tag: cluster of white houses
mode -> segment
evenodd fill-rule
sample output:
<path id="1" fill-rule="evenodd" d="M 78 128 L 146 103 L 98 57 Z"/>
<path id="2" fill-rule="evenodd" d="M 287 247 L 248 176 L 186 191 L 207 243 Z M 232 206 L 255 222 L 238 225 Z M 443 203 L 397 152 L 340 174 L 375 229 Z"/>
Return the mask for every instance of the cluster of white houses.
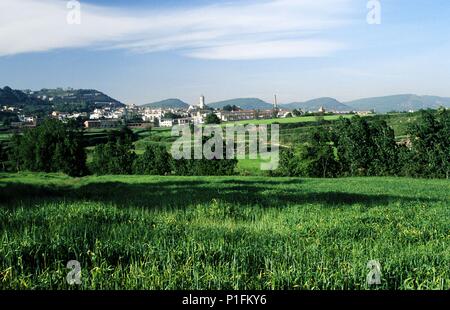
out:
<path id="1" fill-rule="evenodd" d="M 131 119 L 135 120 L 139 118 L 140 122 L 126 123 L 130 127 L 142 127 L 142 128 L 155 126 L 164 127 L 171 127 L 175 125 L 194 124 L 204 124 L 206 117 L 210 114 L 216 114 L 219 119 L 224 122 L 259 119 L 267 119 L 275 117 L 285 117 L 290 111 L 279 109 L 275 104 L 274 109 L 264 110 L 241 110 L 235 111 L 213 110 L 206 105 L 205 97 L 201 96 L 198 105 L 190 105 L 188 109 L 139 107 L 134 105 L 114 110 L 110 108 L 104 109 L 97 109 L 89 116 L 89 120 L 84 122 L 85 128 L 112 128 L 120 126 L 124 120 Z M 169 113 L 172 117 L 166 117 Z"/>
<path id="2" fill-rule="evenodd" d="M 213 113 L 223 122 L 243 121 L 248 120 L 278 118 L 284 118 L 292 113 L 287 110 L 278 107 L 275 98 L 275 103 L 272 109 L 262 110 L 245 110 L 239 109 L 235 111 L 215 110 L 207 106 L 204 96 L 201 96 L 198 105 L 190 105 L 188 109 L 165 108 L 153 108 L 130 105 L 123 107 L 106 106 L 103 108 L 98 108 L 90 113 L 65 113 L 54 111 L 50 116 L 63 121 L 79 118 L 83 119 L 85 128 L 97 128 L 101 129 L 116 128 L 125 125 L 132 128 L 167 127 L 171 127 L 175 125 L 192 124 L 204 124 L 207 116 Z M 20 122 L 13 124 L 17 127 L 21 127 L 36 126 L 38 119 L 33 116 L 27 117 L 23 115 L 19 115 Z M 321 108 L 318 112 L 325 113 L 325 109 Z M 6 110 L 9 108 L 5 106 L 1 110 Z"/>

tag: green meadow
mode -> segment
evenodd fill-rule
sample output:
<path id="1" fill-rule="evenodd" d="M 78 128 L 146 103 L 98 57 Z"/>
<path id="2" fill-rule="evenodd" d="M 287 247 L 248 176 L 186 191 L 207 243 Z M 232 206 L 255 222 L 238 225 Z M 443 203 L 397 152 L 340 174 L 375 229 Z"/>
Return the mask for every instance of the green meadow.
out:
<path id="1" fill-rule="evenodd" d="M 317 120 L 317 116 L 298 116 L 300 117 L 280 118 L 269 119 L 249 120 L 245 120 L 233 122 L 225 123 L 226 124 L 255 124 L 259 125 L 266 124 L 266 125 L 271 124 L 276 124 L 274 123 L 283 124 L 297 123 L 308 122 L 314 122 Z M 324 121 L 325 120 L 336 120 L 340 118 L 341 117 L 346 117 L 344 118 L 352 117 L 349 115 L 329 115 L 327 116 L 323 116 Z"/>
<path id="2" fill-rule="evenodd" d="M 0 174 L 0 289 L 7 289 L 319 289 L 450 289 L 450 183 L 446 180 L 429 180 L 398 178 L 363 178 L 317 179 L 250 177 L 181 177 L 115 176 L 72 178 L 58 174 Z M 82 270 L 82 285 L 70 286 L 66 283 L 67 262 L 74 259 L 80 262 Z M 368 273 L 367 262 L 376 259 L 381 265 L 381 285 L 368 286 L 366 279 Z"/>

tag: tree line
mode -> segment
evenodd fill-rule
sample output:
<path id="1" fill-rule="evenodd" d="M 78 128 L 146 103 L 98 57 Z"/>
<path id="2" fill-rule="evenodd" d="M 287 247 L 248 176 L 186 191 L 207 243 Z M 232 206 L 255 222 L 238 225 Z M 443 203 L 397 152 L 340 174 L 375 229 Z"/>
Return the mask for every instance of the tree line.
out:
<path id="1" fill-rule="evenodd" d="M 330 177 L 361 176 L 401 176 L 431 178 L 450 178 L 450 109 L 441 109 L 437 111 L 421 111 L 417 120 L 407 128 L 407 138 L 399 142 L 396 139 L 393 129 L 383 120 L 379 119 L 363 118 L 355 116 L 351 119 L 341 119 L 333 126 L 320 127 L 313 130 L 305 143 L 297 143 L 294 147 L 281 150 L 280 157 L 280 168 L 271 174 L 281 176 Z"/>
<path id="2" fill-rule="evenodd" d="M 166 175 L 230 175 L 234 173 L 238 160 L 222 160 L 218 159 L 212 160 L 174 160 L 165 146 L 154 144 L 148 145 L 142 155 L 136 154 L 133 142 L 137 140 L 135 133 L 127 127 L 114 131 L 109 132 L 106 143 L 96 145 L 92 152 L 92 161 L 87 163 L 86 143 L 84 139 L 83 132 L 74 121 L 64 123 L 57 120 L 49 119 L 36 128 L 27 130 L 22 134 L 15 134 L 10 142 L 9 149 L 0 144 L 0 170 L 7 171 L 62 172 L 74 177 L 84 176 L 90 174 L 105 175 L 109 174 Z"/>
<path id="3" fill-rule="evenodd" d="M 123 128 L 120 132 L 112 133 L 108 142 L 97 146 L 94 150 L 91 171 L 96 174 L 125 174 L 148 175 L 179 175 L 183 176 L 206 175 L 233 175 L 238 161 L 234 159 L 215 159 L 211 160 L 203 159 L 199 160 L 193 159 L 183 159 L 177 160 L 173 159 L 165 146 L 156 144 L 147 145 L 143 155 L 138 155 L 134 152 L 133 137 L 132 131 L 127 128 Z M 203 144 L 207 141 L 205 138 Z"/>

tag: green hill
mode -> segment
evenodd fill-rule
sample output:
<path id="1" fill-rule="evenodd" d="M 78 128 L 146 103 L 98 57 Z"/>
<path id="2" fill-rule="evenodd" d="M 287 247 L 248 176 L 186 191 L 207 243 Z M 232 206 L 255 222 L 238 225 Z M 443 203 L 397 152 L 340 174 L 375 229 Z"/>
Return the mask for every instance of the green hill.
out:
<path id="1" fill-rule="evenodd" d="M 182 109 L 186 109 L 190 106 L 187 103 L 179 99 L 167 99 L 160 101 L 151 103 L 143 105 L 144 107 L 155 108 L 165 108 Z"/>
<path id="2" fill-rule="evenodd" d="M 63 112 L 88 112 L 92 111 L 96 108 L 113 107 L 122 107 L 125 105 L 117 100 L 95 89 L 73 89 L 69 88 L 67 89 L 58 88 L 54 89 L 42 89 L 38 91 L 31 92 L 30 95 L 36 98 L 40 98 L 53 105 L 54 109 L 55 110 Z"/>
<path id="3" fill-rule="evenodd" d="M 402 95 L 398 95 L 379 97 L 361 99 L 344 103 L 352 107 L 356 110 L 369 110 L 374 109 L 378 113 L 385 113 L 393 111 L 403 112 L 412 110 L 415 111 L 422 109 L 436 109 L 441 106 L 450 107 L 450 98 L 439 97 L 435 96 L 421 96 L 410 94 L 406 94 Z"/>
<path id="4" fill-rule="evenodd" d="M 19 90 L 15 90 L 7 86 L 0 90 L 0 106 L 5 106 L 3 105 L 21 108 L 25 107 L 27 105 L 46 105 L 47 103 L 42 100 L 33 97 Z"/>
<path id="5" fill-rule="evenodd" d="M 297 102 L 286 104 L 279 105 L 280 107 L 291 110 L 296 109 L 300 109 L 303 111 L 310 111 L 314 112 L 318 111 L 322 107 L 324 107 L 326 111 L 350 111 L 353 109 L 346 105 L 345 105 L 333 98 L 323 97 L 324 98 L 319 98 L 311 100 L 304 102 Z"/>
<path id="6" fill-rule="evenodd" d="M 95 108 L 112 107 L 122 107 L 124 104 L 99 91 L 92 89 L 64 89 L 60 88 L 54 89 L 42 89 L 38 91 L 25 90 L 27 91 L 15 90 L 7 86 L 0 90 L 0 106 L 10 106 L 22 109 L 25 114 L 41 114 L 45 115 L 54 110 L 62 112 L 92 112 Z"/>
<path id="7" fill-rule="evenodd" d="M 15 90 L 7 86 L 0 90 L 0 106 L 7 106 L 22 109 L 24 113 L 40 113 L 38 112 L 46 113 L 52 110 L 52 107 L 50 103 L 40 99 L 34 97 L 24 92 L 19 90 Z"/>
<path id="8" fill-rule="evenodd" d="M 238 99 L 234 99 L 217 102 L 209 104 L 207 105 L 210 107 L 216 109 L 220 109 L 228 105 L 232 106 L 234 105 L 241 108 L 241 109 L 248 110 L 265 110 L 273 108 L 273 105 L 262 100 L 257 98 L 236 98 Z"/>

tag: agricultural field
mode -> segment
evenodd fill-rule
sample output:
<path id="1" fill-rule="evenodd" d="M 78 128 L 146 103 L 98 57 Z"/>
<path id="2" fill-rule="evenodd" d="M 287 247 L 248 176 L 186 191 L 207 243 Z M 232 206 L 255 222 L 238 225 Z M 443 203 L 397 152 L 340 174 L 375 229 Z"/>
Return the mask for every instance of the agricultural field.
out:
<path id="1" fill-rule="evenodd" d="M 252 124 L 259 125 L 266 124 L 266 125 L 275 123 L 282 124 L 298 123 L 307 122 L 314 122 L 317 120 L 317 116 L 298 116 L 300 117 L 282 118 L 267 119 L 253 120 L 247 120 L 225 123 L 228 124 Z M 330 120 L 330 121 L 339 119 L 341 117 L 346 117 L 344 118 L 352 117 L 352 115 L 330 115 L 322 117 L 325 120 Z"/>
<path id="2" fill-rule="evenodd" d="M 9 141 L 11 138 L 12 134 L 5 132 L 0 132 L 0 141 Z"/>
<path id="3" fill-rule="evenodd" d="M 72 178 L 59 174 L 22 173 L 18 174 L 0 174 L 0 289 L 71 289 L 66 280 L 68 260 L 77 259 L 82 265 L 82 289 L 364 289 L 450 289 L 450 183 L 446 180 L 433 180 L 390 178 L 301 179 L 297 178 L 237 177 L 181 177 L 115 176 Z M 381 285 L 368 287 L 366 279 L 368 273 L 367 262 L 376 259 L 381 265 Z"/>

